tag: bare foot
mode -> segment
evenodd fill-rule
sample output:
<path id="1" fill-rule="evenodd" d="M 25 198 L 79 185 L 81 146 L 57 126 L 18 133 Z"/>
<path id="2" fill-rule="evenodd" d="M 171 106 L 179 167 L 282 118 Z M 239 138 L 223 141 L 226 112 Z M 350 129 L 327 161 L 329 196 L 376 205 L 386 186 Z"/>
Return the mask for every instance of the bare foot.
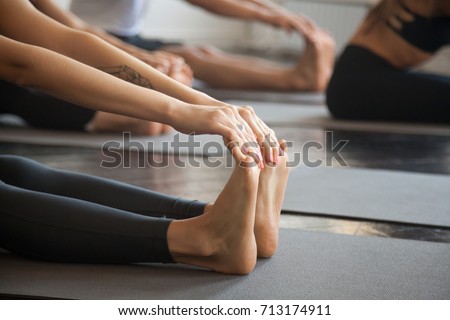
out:
<path id="1" fill-rule="evenodd" d="M 262 170 L 259 179 L 254 233 L 257 245 L 257 253 L 258 257 L 268 258 L 274 254 L 277 248 L 278 242 L 278 227 L 284 195 L 289 173 L 289 169 L 287 166 L 288 155 L 284 155 L 278 157 L 278 164 L 275 166 L 267 164 Z"/>
<path id="2" fill-rule="evenodd" d="M 332 73 L 335 59 L 335 42 L 329 33 L 318 28 L 306 39 L 306 46 L 303 54 L 299 59 L 297 66 L 293 69 L 289 70 L 286 76 L 289 79 L 292 90 L 312 91 L 321 91 L 325 90 L 327 86 Z"/>
<path id="3" fill-rule="evenodd" d="M 212 207 L 200 216 L 184 220 L 176 220 L 171 223 L 167 233 L 170 253 L 175 261 L 181 263 L 209 268 L 217 272 L 232 274 L 246 274 L 252 271 L 256 263 L 257 251 L 254 233 L 255 209 L 259 175 L 260 171 L 256 165 L 249 167 L 243 167 L 237 165 L 228 182 Z M 254 164 L 252 160 L 248 162 Z"/>
<path id="4" fill-rule="evenodd" d="M 163 134 L 170 131 L 170 127 L 159 123 L 142 120 L 120 115 L 103 112 L 98 111 L 86 127 L 86 131 L 95 133 L 108 132 L 122 132 L 126 131 L 138 135 L 143 135 L 154 136 Z"/>

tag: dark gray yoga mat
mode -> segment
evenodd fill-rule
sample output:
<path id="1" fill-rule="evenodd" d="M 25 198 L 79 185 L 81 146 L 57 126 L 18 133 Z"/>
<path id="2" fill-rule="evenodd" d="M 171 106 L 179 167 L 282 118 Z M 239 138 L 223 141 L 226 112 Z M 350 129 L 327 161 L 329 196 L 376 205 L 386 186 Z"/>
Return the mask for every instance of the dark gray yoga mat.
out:
<path id="1" fill-rule="evenodd" d="M 148 151 L 152 150 L 156 153 L 169 154 L 175 153 L 185 155 L 208 156 L 217 156 L 218 149 L 225 152 L 225 148 L 221 137 L 217 135 L 201 135 L 191 136 L 175 132 L 155 137 L 132 135 L 125 139 L 121 133 L 111 134 L 93 134 L 82 132 L 64 132 L 48 130 L 42 130 L 27 128 L 0 128 L 0 141 L 5 142 L 21 143 L 42 145 L 83 147 L 88 148 L 119 150 L 133 150 Z M 191 141 L 190 138 L 195 143 L 192 148 L 188 148 L 186 142 Z M 179 144 L 180 148 L 174 150 L 173 143 Z M 183 145 L 182 147 L 177 141 L 180 141 Z"/>
<path id="2" fill-rule="evenodd" d="M 415 123 L 404 123 L 371 121 L 361 121 L 339 120 L 332 117 L 325 105 L 314 105 L 306 102 L 294 104 L 289 104 L 280 102 L 228 100 L 228 103 L 240 106 L 245 105 L 249 105 L 253 107 L 257 115 L 270 126 L 279 127 L 296 127 L 309 128 L 307 127 L 330 129 L 369 132 L 393 133 L 408 134 L 444 135 L 450 135 L 450 126 L 443 124 Z"/>
<path id="3" fill-rule="evenodd" d="M 433 174 L 406 173 L 392 171 L 368 169 L 342 168 L 312 168 L 298 167 L 291 170 L 282 210 L 300 213 L 309 213 L 342 217 L 406 223 L 445 227 L 450 227 L 450 176 Z"/>
<path id="4" fill-rule="evenodd" d="M 361 237 L 283 229 L 280 233 L 280 245 L 277 254 L 271 259 L 259 261 L 254 272 L 247 276 L 230 276 L 193 268 L 174 265 L 96 265 L 51 263 L 21 258 L 8 253 L 0 254 L 0 294 L 83 299 L 450 299 L 450 244 L 383 238 Z"/>
<path id="5" fill-rule="evenodd" d="M 254 101 L 260 101 L 276 103 L 285 103 L 296 104 L 307 103 L 317 105 L 325 105 L 325 93 L 307 92 L 280 92 L 264 90 L 248 90 L 226 89 L 219 89 L 210 87 L 199 81 L 195 81 L 194 86 L 197 89 L 219 100 L 243 100 L 248 101 L 247 103 Z"/>

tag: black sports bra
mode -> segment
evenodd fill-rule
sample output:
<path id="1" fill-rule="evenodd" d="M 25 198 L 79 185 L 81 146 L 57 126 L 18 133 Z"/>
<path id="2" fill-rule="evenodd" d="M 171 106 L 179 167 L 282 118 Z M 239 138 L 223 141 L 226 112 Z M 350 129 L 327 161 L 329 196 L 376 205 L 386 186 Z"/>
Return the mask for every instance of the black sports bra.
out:
<path id="1" fill-rule="evenodd" d="M 398 1 L 405 10 L 414 16 L 414 20 L 410 22 L 403 21 L 399 18 L 402 22 L 403 26 L 400 30 L 395 29 L 387 23 L 388 26 L 408 42 L 417 47 L 427 52 L 433 53 L 443 46 L 450 44 L 450 17 L 432 17 L 430 18 L 419 15 L 413 12 L 400 1 Z"/>

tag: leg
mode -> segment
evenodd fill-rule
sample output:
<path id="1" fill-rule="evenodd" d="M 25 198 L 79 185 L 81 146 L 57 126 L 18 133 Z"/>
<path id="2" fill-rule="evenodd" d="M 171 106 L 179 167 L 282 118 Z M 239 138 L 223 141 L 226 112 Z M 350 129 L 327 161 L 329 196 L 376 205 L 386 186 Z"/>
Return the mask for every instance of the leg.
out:
<path id="1" fill-rule="evenodd" d="M 196 201 L 191 201 L 159 193 L 111 180 L 83 174 L 49 168 L 37 162 L 22 157 L 10 156 L 0 156 L 0 179 L 7 184 L 25 189 L 58 196 L 77 199 L 143 215 L 176 219 L 184 219 L 202 214 L 206 204 Z"/>
<path id="2" fill-rule="evenodd" d="M 67 130 L 74 130 L 79 131 L 84 130 L 85 125 L 94 117 L 95 111 L 84 108 L 78 106 L 46 95 L 0 80 L 0 94 L 2 101 L 0 108 L 0 113 L 10 113 L 20 117 L 33 127 L 46 129 Z"/>
<path id="3" fill-rule="evenodd" d="M 334 41 L 327 33 L 313 26 L 307 40 L 304 54 L 299 58 L 298 63 L 295 67 L 290 67 L 254 57 L 230 54 L 213 47 L 192 47 L 183 45 L 179 43 L 168 43 L 152 39 L 144 39 L 138 36 L 121 38 L 121 39 L 146 50 L 164 50 L 182 57 L 189 65 L 193 69 L 195 77 L 213 86 L 224 88 L 281 90 L 282 91 L 320 91 L 325 89 L 332 71 L 332 67 L 334 63 Z"/>
<path id="4" fill-rule="evenodd" d="M 168 126 L 160 123 L 152 122 L 120 115 L 97 111 L 91 121 L 87 124 L 86 129 L 89 132 L 95 133 L 108 132 L 122 132 L 126 131 L 136 135 L 142 135 L 155 136 L 170 132 L 171 128 Z"/>
<path id="5" fill-rule="evenodd" d="M 256 246 L 253 230 L 254 226 L 257 184 L 259 170 L 256 166 L 242 167 L 238 166 L 234 171 L 230 179 L 211 210 L 207 213 L 190 219 L 172 221 L 162 218 L 154 218 L 125 211 L 82 200 L 25 189 L 0 182 L 0 199 L 3 207 L 0 213 L 0 245 L 12 251 L 40 258 L 62 261 L 113 263 L 146 262 L 179 262 L 209 268 L 219 272 L 241 274 L 248 273 L 254 268 L 256 261 Z"/>
<path id="6" fill-rule="evenodd" d="M 2 207 L 0 214 L 0 246 L 13 252 L 36 258 L 66 262 L 101 263 L 169 262 L 173 262 L 168 247 L 166 235 L 170 220 L 139 215 L 124 211 L 77 199 L 24 189 L 0 182 L 0 196 Z"/>
<path id="7" fill-rule="evenodd" d="M 395 68 L 385 60 L 366 49 L 358 46 L 348 46 L 342 55 L 337 64 L 327 91 L 327 100 L 330 111 L 336 118 L 347 119 L 393 121 L 430 122 L 450 123 L 450 79 L 446 77 L 430 76 L 425 74 L 409 72 Z"/>
<path id="8" fill-rule="evenodd" d="M 196 77 L 213 86 L 224 88 L 251 89 L 261 89 L 287 91 L 317 91 L 324 90 L 331 74 L 334 58 L 334 42 L 324 31 L 317 31 L 318 35 L 312 41 L 308 41 L 304 54 L 299 59 L 298 63 L 294 68 L 261 59 L 229 54 L 216 49 L 201 47 L 174 46 L 163 48 L 168 51 L 182 56 L 192 68 Z"/>
<path id="9" fill-rule="evenodd" d="M 192 264 L 209 268 L 219 272 L 239 274 L 245 274 L 252 271 L 256 262 L 257 253 L 254 230 L 255 211 L 259 170 L 257 166 L 243 167 L 237 165 L 234 170 L 228 182 L 210 210 L 201 216 L 190 219 L 173 221 L 169 227 L 168 234 L 169 248 L 175 261 L 183 263 Z"/>
<path id="10" fill-rule="evenodd" d="M 4 99 L 0 109 L 0 113 L 10 113 L 18 116 L 22 118 L 32 127 L 46 129 L 84 131 L 87 127 L 93 132 L 130 131 L 135 134 L 158 135 L 167 131 L 166 125 L 141 120 L 102 112 L 98 112 L 34 91 L 11 84 L 0 80 L 0 94 Z"/>

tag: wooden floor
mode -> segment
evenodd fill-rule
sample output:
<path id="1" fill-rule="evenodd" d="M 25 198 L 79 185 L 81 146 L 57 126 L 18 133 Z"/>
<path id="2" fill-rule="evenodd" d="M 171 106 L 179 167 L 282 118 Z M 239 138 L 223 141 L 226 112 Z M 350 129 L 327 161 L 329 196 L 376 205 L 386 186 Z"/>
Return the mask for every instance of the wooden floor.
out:
<path id="1" fill-rule="evenodd" d="M 101 167 L 101 162 L 106 159 L 101 150 L 67 147 L 52 147 L 20 144 L 0 143 L 0 154 L 22 155 L 56 168 L 66 169 L 114 179 L 157 191 L 184 197 L 206 201 L 214 200 L 222 188 L 230 173 L 230 169 L 223 166 L 214 169 L 203 166 L 195 168 L 189 165 L 185 168 L 180 168 L 175 165 L 173 155 L 155 155 L 132 152 L 125 152 L 124 156 L 130 160 L 130 168 L 105 169 Z M 382 169 L 435 174 L 450 174 L 450 137 L 446 136 L 407 135 L 333 130 L 333 141 L 349 140 L 340 153 L 349 167 Z M 412 239 L 418 240 L 450 243 L 450 229 L 394 223 L 384 223 L 351 219 L 340 219 L 317 216 L 282 214 L 281 227 L 366 236 L 373 236 Z M 325 146 L 328 135 L 325 129 L 301 128 L 274 128 L 279 138 L 283 138 L 294 143 L 291 152 L 302 151 L 303 146 L 310 141 L 317 142 Z M 340 166 L 336 161 L 332 161 L 333 154 L 323 149 L 312 148 L 309 154 L 309 160 L 329 160 L 333 166 Z M 166 167 L 154 168 L 154 164 L 168 162 Z M 144 162 L 146 167 L 137 167 Z M 181 160 L 188 161 L 186 156 Z"/>

